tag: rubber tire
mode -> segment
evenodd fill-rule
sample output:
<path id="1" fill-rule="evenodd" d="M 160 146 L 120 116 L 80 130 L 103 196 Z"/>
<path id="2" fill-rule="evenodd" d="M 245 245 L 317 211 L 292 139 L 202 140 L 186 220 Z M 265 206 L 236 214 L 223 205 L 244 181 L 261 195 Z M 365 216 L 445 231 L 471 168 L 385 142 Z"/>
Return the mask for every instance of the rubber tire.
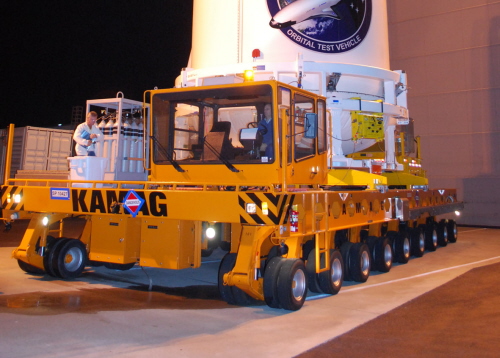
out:
<path id="1" fill-rule="evenodd" d="M 352 279 L 349 267 L 349 251 L 353 244 L 350 242 L 344 242 L 340 248 L 340 250 L 344 264 L 344 281 L 352 281 Z"/>
<path id="2" fill-rule="evenodd" d="M 360 230 L 360 235 L 359 233 L 360 239 L 360 241 L 365 242 L 366 242 L 366 240 L 369 236 L 369 231 L 367 230 Z"/>
<path id="3" fill-rule="evenodd" d="M 425 240 L 426 244 L 425 245 L 427 250 L 431 252 L 436 251 L 436 250 L 438 246 L 437 231 L 436 227 L 434 223 L 431 223 L 426 225 L 422 225 L 422 228 L 424 231 Z"/>
<path id="4" fill-rule="evenodd" d="M 269 251 L 266 258 L 261 260 L 261 267 L 260 271 L 261 277 L 264 277 L 265 273 L 265 269 L 266 269 L 268 264 L 272 258 L 279 256 L 281 257 L 280 252 L 280 247 L 276 245 L 277 246 L 273 246 Z"/>
<path id="5" fill-rule="evenodd" d="M 279 271 L 277 284 L 278 292 L 278 299 L 281 307 L 286 310 L 295 311 L 301 308 L 303 305 L 307 296 L 307 288 L 308 286 L 306 269 L 304 263 L 301 259 L 285 259 Z"/>
<path id="6" fill-rule="evenodd" d="M 18 259 L 17 261 L 19 266 L 24 272 L 35 275 L 44 275 L 46 272 L 44 270 L 30 264 Z"/>
<path id="7" fill-rule="evenodd" d="M 347 234 L 347 230 L 339 230 L 335 232 L 335 239 L 334 237 L 335 243 L 335 248 L 336 248 L 340 249 L 343 244 L 349 242 L 348 239 Z"/>
<path id="8" fill-rule="evenodd" d="M 73 279 L 80 276 L 85 268 L 88 258 L 85 244 L 83 244 L 80 240 L 74 239 L 68 239 L 58 248 L 56 256 L 57 258 L 57 269 L 59 277 L 63 279 Z M 70 262 L 66 261 L 71 258 Z"/>
<path id="9" fill-rule="evenodd" d="M 409 235 L 406 229 L 397 233 L 395 240 L 393 243 L 394 253 L 394 261 L 398 263 L 404 264 L 408 263 L 411 253 L 411 243 Z"/>
<path id="10" fill-rule="evenodd" d="M 437 233 L 438 245 L 443 247 L 447 246 L 448 242 L 448 235 L 447 224 L 448 224 L 447 220 L 443 219 L 437 225 Z"/>
<path id="11" fill-rule="evenodd" d="M 51 276 L 56 278 L 60 278 L 58 267 L 57 263 L 58 263 L 57 259 L 58 253 L 61 247 L 68 239 L 64 238 L 59 239 L 55 240 L 48 246 L 44 255 L 44 263 L 45 271 Z"/>
<path id="12" fill-rule="evenodd" d="M 265 271 L 264 278 L 263 287 L 264 299 L 267 305 L 272 308 L 281 308 L 278 295 L 278 288 L 277 284 L 280 270 L 283 264 L 287 260 L 279 256 L 275 256 L 267 263 Z"/>
<path id="13" fill-rule="evenodd" d="M 105 262 L 104 265 L 107 268 L 112 270 L 116 270 L 125 271 L 129 270 L 135 266 L 136 262 L 135 262 L 124 264 L 115 263 Z"/>
<path id="14" fill-rule="evenodd" d="M 338 293 L 342 286 L 344 278 L 344 264 L 342 256 L 339 250 L 330 250 L 330 270 L 318 273 L 319 285 L 323 293 L 328 294 L 334 295 Z M 325 257 L 323 255 L 322 260 L 322 266 L 324 263 Z"/>
<path id="15" fill-rule="evenodd" d="M 447 228 L 448 232 L 448 242 L 450 243 L 454 243 L 457 241 L 458 237 L 458 232 L 457 225 L 455 220 L 448 220 Z"/>
<path id="16" fill-rule="evenodd" d="M 315 240 L 307 240 L 302 246 L 302 260 L 307 261 L 310 253 L 315 247 Z"/>
<path id="17" fill-rule="evenodd" d="M 230 304 L 234 305 L 236 304 L 232 293 L 231 286 L 225 285 L 223 283 L 223 276 L 227 273 L 232 270 L 236 261 L 236 254 L 228 253 L 223 257 L 219 266 L 218 275 L 218 286 L 221 297 L 224 301 Z"/>
<path id="18" fill-rule="evenodd" d="M 227 252 L 230 251 L 231 247 L 231 242 L 225 241 L 221 241 L 219 245 L 219 246 L 222 250 Z"/>
<path id="19" fill-rule="evenodd" d="M 239 288 L 235 286 L 229 286 L 223 284 L 223 276 L 232 270 L 236 262 L 237 255 L 234 253 L 227 253 L 223 258 L 219 266 L 218 277 L 218 285 L 219 291 L 223 300 L 229 304 L 234 305 L 246 306 L 251 304 L 255 302 L 253 298 Z"/>
<path id="20" fill-rule="evenodd" d="M 376 271 L 383 272 L 389 272 L 392 267 L 393 255 L 392 248 L 390 244 L 390 240 L 386 237 L 380 237 L 377 241 L 374 248 L 373 253 L 373 265 Z"/>
<path id="21" fill-rule="evenodd" d="M 105 262 L 99 261 L 97 261 L 89 260 L 88 263 L 89 266 L 96 267 L 101 267 L 105 265 Z"/>
<path id="22" fill-rule="evenodd" d="M 47 235 L 46 239 L 47 241 L 43 259 L 43 262 L 45 273 L 51 276 L 55 277 L 51 270 L 49 258 L 56 244 L 60 243 L 61 240 L 57 239 L 56 239 L 52 236 Z"/>
<path id="23" fill-rule="evenodd" d="M 423 233 L 420 227 L 415 228 L 411 229 L 410 234 L 411 250 L 411 254 L 416 257 L 421 257 L 424 255 L 425 251 L 425 238 Z"/>
<path id="24" fill-rule="evenodd" d="M 273 257 L 280 256 L 281 256 L 280 250 L 280 246 L 278 245 L 274 245 L 269 251 L 266 259 L 266 263 L 270 261 Z"/>
<path id="25" fill-rule="evenodd" d="M 316 258 L 315 249 L 311 250 L 310 249 L 308 256 L 306 264 L 306 269 L 308 281 L 308 287 L 311 292 L 317 293 L 321 293 L 322 291 L 320 287 L 319 280 L 318 276 L 316 272 Z"/>
<path id="26" fill-rule="evenodd" d="M 214 250 L 215 249 L 209 248 L 205 249 L 202 249 L 201 252 L 201 257 L 207 257 L 211 256 Z"/>
<path id="27" fill-rule="evenodd" d="M 50 235 L 47 235 L 46 238 L 46 248 L 50 246 L 58 240 L 54 237 Z"/>
<path id="28" fill-rule="evenodd" d="M 399 232 L 393 231 L 387 231 L 385 235 L 388 238 L 393 249 L 393 253 L 396 254 L 395 245 L 396 242 L 398 237 L 399 237 Z"/>
<path id="29" fill-rule="evenodd" d="M 375 247 L 378 241 L 378 237 L 374 236 L 368 236 L 361 242 L 363 242 L 368 246 L 371 259 L 370 263 L 371 265 L 370 269 L 372 270 L 376 270 L 374 259 L 374 253 Z"/>
<path id="30" fill-rule="evenodd" d="M 371 257 L 369 251 L 369 247 L 365 244 L 360 242 L 352 245 L 349 251 L 349 269 L 351 276 L 352 280 L 356 282 L 366 282 L 369 276 L 371 264 Z"/>

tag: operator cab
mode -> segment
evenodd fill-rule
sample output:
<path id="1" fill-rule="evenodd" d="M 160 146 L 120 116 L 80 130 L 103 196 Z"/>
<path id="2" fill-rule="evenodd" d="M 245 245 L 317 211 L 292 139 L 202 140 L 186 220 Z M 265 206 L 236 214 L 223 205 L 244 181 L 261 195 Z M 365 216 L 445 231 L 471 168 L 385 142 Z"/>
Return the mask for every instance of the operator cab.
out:
<path id="1" fill-rule="evenodd" d="M 288 180 L 303 177 L 295 166 L 319 169 L 318 156 L 326 155 L 325 104 L 321 97 L 315 98 L 294 88 L 273 81 L 265 82 L 152 91 L 152 115 L 151 132 L 152 174 L 154 180 L 183 182 L 187 181 L 220 183 L 224 180 L 236 184 L 266 182 L 279 185 L 283 180 L 283 170 L 289 171 Z M 304 184 L 310 184 L 311 177 L 307 168 Z M 321 161 L 326 163 L 326 157 Z"/>

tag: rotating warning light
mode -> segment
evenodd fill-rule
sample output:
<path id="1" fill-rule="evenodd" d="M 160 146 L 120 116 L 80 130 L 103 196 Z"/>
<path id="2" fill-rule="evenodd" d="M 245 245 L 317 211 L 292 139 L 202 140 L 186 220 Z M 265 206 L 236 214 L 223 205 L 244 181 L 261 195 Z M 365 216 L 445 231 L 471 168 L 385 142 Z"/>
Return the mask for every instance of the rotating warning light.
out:
<path id="1" fill-rule="evenodd" d="M 245 82 L 249 82 L 254 81 L 254 71 L 252 70 L 245 70 L 244 73 L 244 80 Z"/>
<path id="2" fill-rule="evenodd" d="M 252 52 L 252 56 L 254 59 L 257 58 L 261 57 L 261 51 L 258 49 L 254 49 Z"/>

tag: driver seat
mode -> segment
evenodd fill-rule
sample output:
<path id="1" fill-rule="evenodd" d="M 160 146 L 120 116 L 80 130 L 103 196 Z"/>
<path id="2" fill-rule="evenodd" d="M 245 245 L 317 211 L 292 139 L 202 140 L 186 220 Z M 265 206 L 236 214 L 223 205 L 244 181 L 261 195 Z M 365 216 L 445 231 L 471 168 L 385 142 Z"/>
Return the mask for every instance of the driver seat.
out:
<path id="1" fill-rule="evenodd" d="M 240 130 L 239 136 L 239 140 L 243 147 L 243 151 L 250 154 L 253 154 L 257 153 L 257 148 L 259 148 L 261 143 L 262 137 L 260 133 L 258 132 L 258 128 L 244 128 Z"/>
<path id="2" fill-rule="evenodd" d="M 218 160 L 217 155 L 218 154 L 225 159 L 232 159 L 234 155 L 234 149 L 231 143 L 229 136 L 231 128 L 231 122 L 221 121 L 223 122 L 217 122 L 213 124 L 212 128 L 205 138 L 205 144 L 204 148 L 203 153 L 204 160 Z M 218 153 L 214 153 L 215 150 Z"/>

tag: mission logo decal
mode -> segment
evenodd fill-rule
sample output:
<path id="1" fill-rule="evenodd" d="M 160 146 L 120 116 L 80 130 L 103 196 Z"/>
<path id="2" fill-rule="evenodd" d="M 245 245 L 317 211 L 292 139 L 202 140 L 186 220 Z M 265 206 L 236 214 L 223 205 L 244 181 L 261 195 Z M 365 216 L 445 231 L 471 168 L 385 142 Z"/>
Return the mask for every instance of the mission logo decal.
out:
<path id="1" fill-rule="evenodd" d="M 269 25 L 278 31 L 282 31 L 290 40 L 307 49 L 324 53 L 341 53 L 354 49 L 363 41 L 367 34 L 370 26 L 372 14 L 372 0 L 267 0 L 269 10 L 272 17 Z"/>

